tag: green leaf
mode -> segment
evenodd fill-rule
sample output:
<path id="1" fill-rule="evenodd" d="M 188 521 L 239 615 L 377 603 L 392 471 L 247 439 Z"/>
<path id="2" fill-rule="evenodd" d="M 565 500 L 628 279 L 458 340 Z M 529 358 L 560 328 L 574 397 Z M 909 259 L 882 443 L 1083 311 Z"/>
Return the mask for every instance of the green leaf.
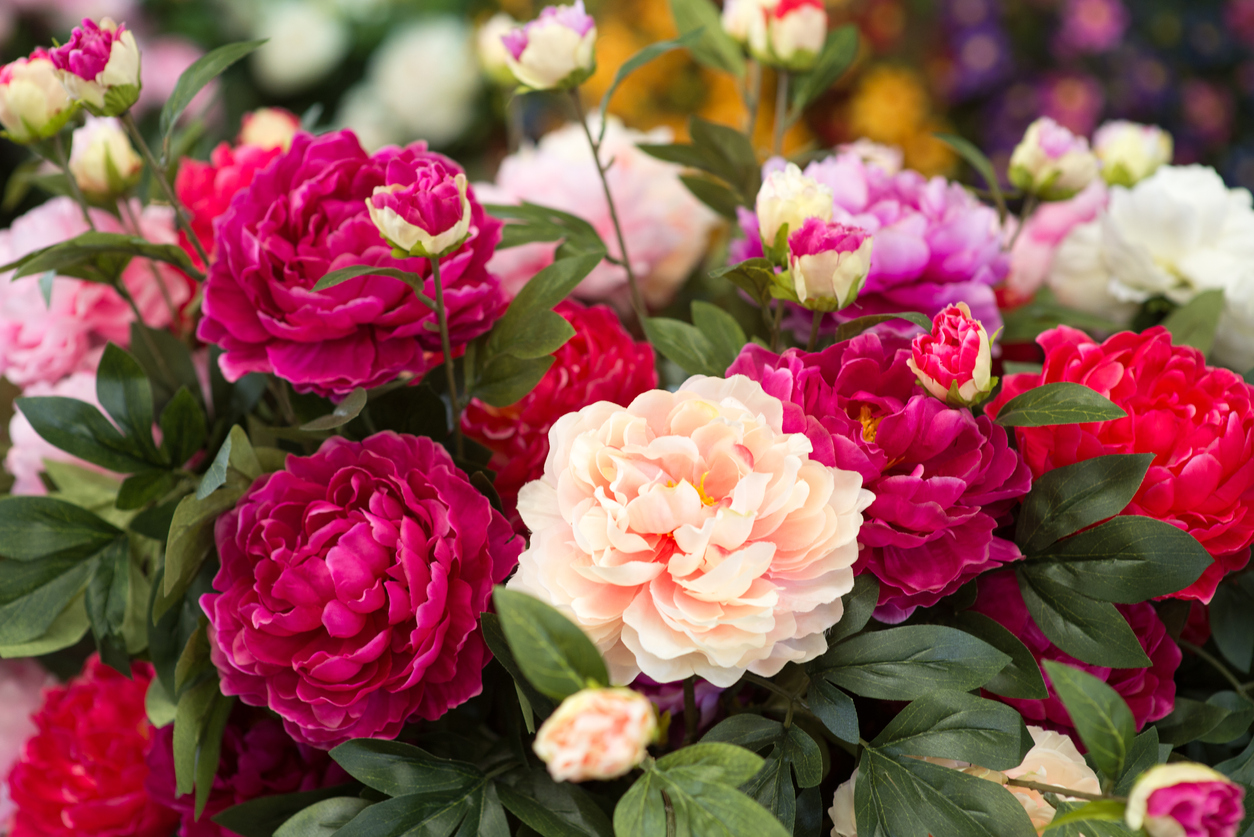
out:
<path id="1" fill-rule="evenodd" d="M 415 794 L 436 795 L 463 791 L 482 778 L 482 773 L 471 764 L 436 757 L 419 748 L 396 741 L 376 739 L 356 739 L 337 746 L 331 752 L 332 758 L 352 776 L 367 786 L 393 797 Z"/>
<path id="2" fill-rule="evenodd" d="M 557 704 L 536 690 L 527 679 L 512 653 L 501 626 L 499 616 L 494 613 L 484 613 L 481 617 L 481 627 L 484 639 L 495 658 L 510 675 L 518 688 L 521 701 L 527 705 L 523 708 L 524 717 L 528 722 L 529 732 L 534 733 L 533 720 L 529 709 L 533 709 L 542 718 L 550 715 Z"/>
<path id="3" fill-rule="evenodd" d="M 371 804 L 366 800 L 356 797 L 333 797 L 319 801 L 300 811 L 287 820 L 273 833 L 274 837 L 331 837 Z"/>
<path id="4" fill-rule="evenodd" d="M 448 794 L 409 794 L 371 805 L 337 833 L 338 837 L 448 837 L 456 831 L 458 836 L 508 837 L 508 828 L 492 784 L 483 777 L 463 790 Z"/>
<path id="5" fill-rule="evenodd" d="M 166 549 L 164 568 L 165 573 L 163 595 L 158 605 L 154 607 L 154 618 L 158 618 L 182 595 L 214 548 L 213 527 L 217 517 L 234 505 L 245 489 L 241 488 L 215 492 L 202 501 L 191 495 L 182 499 L 176 509 L 171 523 Z"/>
<path id="6" fill-rule="evenodd" d="M 642 66 L 673 50 L 694 45 L 702 39 L 704 30 L 697 28 L 681 31 L 680 36 L 675 39 L 655 42 L 641 49 L 620 65 L 608 88 L 602 97 L 599 108 L 600 112 L 600 131 L 598 143 L 603 142 L 608 122 L 607 117 L 608 107 L 619 86 L 629 75 Z"/>
<path id="7" fill-rule="evenodd" d="M 1018 712 L 1004 704 L 956 691 L 938 690 L 915 700 L 902 710 L 874 740 L 871 745 L 885 752 L 905 756 L 928 756 L 959 759 L 992 769 L 1003 770 L 1018 766 L 1031 745 L 1031 739 Z"/>
<path id="8" fill-rule="evenodd" d="M 1254 720 L 1254 702 L 1230 690 L 1215 693 L 1207 698 L 1207 704 L 1220 707 L 1228 711 L 1228 716 L 1209 732 L 1199 738 L 1205 743 L 1222 744 L 1230 742 L 1246 734 Z"/>
<path id="9" fill-rule="evenodd" d="M 748 340 L 739 324 L 732 315 L 716 305 L 695 299 L 691 304 L 691 312 L 693 323 L 706 338 L 713 350 L 716 365 L 725 369 L 731 365 L 739 355 Z"/>
<path id="10" fill-rule="evenodd" d="M 1073 823 L 1096 821 L 1124 821 L 1126 809 L 1126 802 L 1110 799 L 1101 799 L 1087 802 L 1072 810 L 1055 817 L 1045 829 L 1047 831 L 1054 828 Z"/>
<path id="11" fill-rule="evenodd" d="M 831 647 L 810 669 L 812 676 L 819 676 L 853 693 L 867 697 L 892 700 L 912 700 L 938 689 L 968 690 L 980 687 L 1005 667 L 1011 659 L 987 643 L 957 629 L 933 625 L 916 625 L 860 634 Z"/>
<path id="12" fill-rule="evenodd" d="M 497 586 L 493 598 L 506 640 L 523 673 L 536 689 L 551 698 L 560 700 L 593 684 L 604 686 L 610 683 L 608 672 L 597 648 L 578 626 L 550 606 L 528 595 Z"/>
<path id="13" fill-rule="evenodd" d="M 41 656 L 76 645 L 86 634 L 89 629 L 89 622 L 84 605 L 85 595 L 79 594 L 67 604 L 40 636 L 23 642 L 0 645 L 0 658 L 7 659 Z"/>
<path id="14" fill-rule="evenodd" d="M 719 9 L 709 0 L 671 0 L 670 7 L 678 31 L 682 33 L 700 32 L 700 37 L 688 47 L 695 60 L 705 66 L 728 73 L 739 78 L 745 75 L 745 60 L 741 48 L 723 29 Z"/>
<path id="15" fill-rule="evenodd" d="M 741 747 L 725 743 L 706 743 L 702 742 L 671 752 L 657 761 L 657 769 L 673 775 L 682 775 L 705 782 L 736 786 L 745 782 L 760 770 L 764 762 L 762 758 Z"/>
<path id="16" fill-rule="evenodd" d="M 167 330 L 150 328 L 138 322 L 131 322 L 129 351 L 142 368 L 152 387 L 155 411 L 162 411 L 180 388 L 186 388 L 199 405 L 206 406 L 210 403 L 202 389 L 190 351 L 185 343 Z"/>
<path id="17" fill-rule="evenodd" d="M 812 70 L 805 74 L 798 76 L 792 97 L 790 120 L 794 122 L 801 116 L 805 108 L 830 88 L 852 64 L 858 53 L 858 27 L 851 24 L 846 24 L 830 32 Z"/>
<path id="18" fill-rule="evenodd" d="M 0 555 L 10 560 L 29 561 L 44 558 L 84 559 L 99 552 L 122 534 L 120 530 L 91 512 L 65 501 L 43 496 L 12 496 L 0 498 Z"/>
<path id="19" fill-rule="evenodd" d="M 182 467 L 204 446 L 207 436 L 207 426 L 205 413 L 190 391 L 184 386 L 180 386 L 161 413 L 160 424 L 162 435 L 161 451 L 174 468 Z"/>
<path id="20" fill-rule="evenodd" d="M 771 297 L 770 289 L 774 283 L 775 272 L 770 262 L 765 259 L 751 259 L 739 263 L 710 271 L 710 276 L 717 279 L 725 279 L 744 291 L 764 310 L 769 304 Z"/>
<path id="21" fill-rule="evenodd" d="M 612 837 L 613 831 L 610 819 L 589 793 L 576 784 L 565 782 L 555 782 L 542 767 L 536 767 L 519 777 L 513 787 L 499 782 L 495 786 L 502 803 L 522 821 L 544 835 L 569 835 L 573 837 Z M 528 801 L 524 803 L 517 802 L 520 797 Z M 537 805 L 545 812 L 540 816 Z M 558 826 L 553 820 L 562 821 Z"/>
<path id="22" fill-rule="evenodd" d="M 264 470 L 246 433 L 240 426 L 234 425 L 228 435 L 210 467 L 202 479 L 195 496 L 197 500 L 203 501 L 220 488 L 227 483 L 232 471 L 239 475 L 233 488 L 247 488 L 250 483 L 262 474 Z"/>
<path id="23" fill-rule="evenodd" d="M 1004 427 L 1034 427 L 1067 424 L 1099 422 L 1127 417 L 1127 413 L 1104 396 L 1084 385 L 1070 382 L 1048 383 L 1032 389 L 1013 398 L 1002 406 L 995 422 Z"/>
<path id="24" fill-rule="evenodd" d="M 835 332 L 834 341 L 838 343 L 856 337 L 872 327 L 881 323 L 897 319 L 904 319 L 918 326 L 926 331 L 930 331 L 932 324 L 932 319 L 918 312 L 904 312 L 895 314 L 870 315 L 857 318 L 841 324 Z"/>
<path id="25" fill-rule="evenodd" d="M 762 770 L 740 788 L 743 793 L 774 816 L 789 834 L 793 833 L 796 817 L 796 791 L 787 759 L 777 752 L 768 757 Z"/>
<path id="26" fill-rule="evenodd" d="M 361 803 L 344 822 L 368 803 L 355 797 L 345 796 L 356 786 L 350 783 L 315 790 L 259 797 L 225 809 L 211 818 L 215 823 L 244 837 L 272 837 L 277 829 L 297 814 L 311 807 L 316 803 L 332 798 L 351 799 Z M 333 810 L 335 806 L 328 806 L 327 811 Z M 328 825 L 334 821 L 328 818 Z"/>
<path id="27" fill-rule="evenodd" d="M 332 413 L 318 418 L 301 425 L 301 430 L 314 431 L 331 430 L 347 424 L 359 415 L 367 402 L 367 394 L 365 389 L 358 387 L 350 392 L 340 403 L 336 405 Z"/>
<path id="28" fill-rule="evenodd" d="M 716 213 L 730 220 L 735 220 L 737 216 L 737 208 L 743 204 L 743 200 L 734 192 L 720 181 L 700 175 L 680 174 L 679 179 L 692 195 Z"/>
<path id="29" fill-rule="evenodd" d="M 194 814 L 197 819 L 201 817 L 213 786 L 220 762 L 221 744 L 225 728 L 235 701 L 235 697 L 229 697 L 217 694 L 200 737 L 196 760 L 195 783 L 195 803 Z"/>
<path id="30" fill-rule="evenodd" d="M 207 679 L 178 698 L 173 735 L 173 750 L 176 778 L 176 791 L 179 796 L 192 792 L 195 786 L 197 770 L 197 754 L 206 723 L 212 712 L 215 703 L 221 696 L 216 679 Z"/>
<path id="31" fill-rule="evenodd" d="M 721 743 L 732 744 L 755 752 L 763 749 L 777 740 L 783 731 L 783 724 L 775 720 L 751 713 L 742 713 L 725 719 L 708 731 L 701 739 L 703 743 Z"/>
<path id="32" fill-rule="evenodd" d="M 999 212 L 999 216 L 1003 221 L 1007 214 L 1005 198 L 1002 192 L 999 179 L 991 162 L 978 147 L 962 137 L 953 134 L 943 133 L 934 133 L 935 137 L 948 145 L 979 173 L 992 195 Z"/>
<path id="33" fill-rule="evenodd" d="M 1127 754 L 1123 773 L 1113 790 L 1114 795 L 1126 796 L 1139 776 L 1151 767 L 1160 763 L 1158 731 L 1151 725 L 1135 738 Z"/>
<path id="34" fill-rule="evenodd" d="M 1217 327 L 1224 308 L 1224 292 L 1221 288 L 1201 292 L 1186 304 L 1169 314 L 1161 323 L 1172 335 L 1172 343 L 1177 346 L 1190 346 L 1198 349 L 1204 354 L 1210 354 L 1215 341 Z"/>
<path id="35" fill-rule="evenodd" d="M 554 363 L 552 356 L 530 359 L 521 359 L 508 355 L 500 355 L 479 371 L 479 375 L 470 389 L 470 394 L 495 407 L 507 407 L 519 401 L 533 390 Z"/>
<path id="36" fill-rule="evenodd" d="M 513 355 L 512 347 L 521 340 L 533 324 L 537 313 L 548 312 L 571 293 L 601 262 L 604 253 L 585 253 L 575 256 L 558 259 L 538 273 L 523 286 L 488 336 L 486 347 L 490 354 L 508 353 Z M 564 340 L 553 349 L 540 354 L 549 354 L 562 344 Z"/>
<path id="37" fill-rule="evenodd" d="M 1045 699 L 1049 695 L 1034 655 L 1016 636 L 999 623 L 984 614 L 971 611 L 962 611 L 953 618 L 953 625 L 963 631 L 984 641 L 1011 658 L 1011 662 L 983 686 L 985 690 L 1006 697 L 1022 699 Z"/>
<path id="38" fill-rule="evenodd" d="M 86 590 L 85 605 L 92 631 L 102 660 L 128 678 L 131 674 L 130 657 L 126 652 L 121 633 L 130 594 L 129 545 L 124 538 L 117 538 L 98 555 L 95 571 L 89 580 Z"/>
<path id="39" fill-rule="evenodd" d="M 1124 824 L 1122 815 L 1116 820 L 1088 817 L 1078 820 L 1070 820 L 1069 816 L 1090 803 L 1084 802 L 1059 800 L 1055 817 L 1045 833 L 1052 837 L 1133 837 L 1133 832 Z"/>
<path id="40" fill-rule="evenodd" d="M 1141 484 L 1155 455 L 1147 454 L 1113 454 L 1100 456 L 1050 471 L 1033 481 L 1032 489 L 1025 499 L 1016 526 L 1016 542 L 1026 555 L 1036 555 L 1053 543 L 1088 526 L 1119 514 L 1131 501 Z"/>
<path id="41" fill-rule="evenodd" d="M 74 558 L 58 557 L 29 562 L 0 561 L 0 646 L 11 646 L 30 642 L 44 636 L 58 616 L 82 590 L 94 566 L 93 562 Z"/>
<path id="42" fill-rule="evenodd" d="M 853 743 L 859 740 L 859 727 L 856 707 L 852 699 L 844 692 L 820 677 L 811 680 L 807 694 L 807 698 L 810 709 L 829 731 L 842 740 Z"/>
<path id="43" fill-rule="evenodd" d="M 154 466 L 163 466 L 164 462 L 150 462 L 133 442 L 125 437 L 91 404 L 71 398 L 56 396 L 18 398 L 15 403 L 39 435 L 46 441 L 58 448 L 110 471 L 121 473 L 131 473 Z"/>
<path id="44" fill-rule="evenodd" d="M 667 824 L 666 809 L 662 793 L 667 784 L 662 776 L 655 770 L 646 770 L 617 802 L 613 817 L 613 828 L 615 837 L 656 837 L 670 834 Z"/>
<path id="45" fill-rule="evenodd" d="M 1206 549 L 1191 535 L 1165 522 L 1146 517 L 1128 515 L 1115 517 L 1100 525 L 1054 544 L 1021 567 L 1035 581 L 1043 577 L 1097 600 L 1131 604 L 1178 592 L 1191 584 L 1214 562 Z"/>
<path id="46" fill-rule="evenodd" d="M 748 137 L 741 131 L 731 127 L 706 120 L 694 115 L 689 119 L 689 132 L 694 145 L 701 149 L 713 161 L 717 161 L 717 170 L 712 172 L 727 181 L 738 193 L 743 205 L 752 207 L 761 185 L 761 168 L 754 148 Z"/>
<path id="47" fill-rule="evenodd" d="M 74 238 L 30 253 L 15 261 L 0 267 L 0 273 L 17 267 L 13 278 L 43 274 L 51 270 L 61 276 L 68 276 L 104 284 L 113 284 L 132 258 L 137 256 L 169 263 L 188 273 L 198 273 L 185 251 L 178 244 L 157 244 L 137 236 L 92 231 L 80 234 Z"/>
<path id="48" fill-rule="evenodd" d="M 163 143 L 167 140 L 183 112 L 200 90 L 229 67 L 267 42 L 263 40 L 231 43 L 210 51 L 197 60 L 180 75 L 172 92 L 162 108 L 159 123 L 159 132 Z"/>
<path id="49" fill-rule="evenodd" d="M 1222 723 L 1232 713 L 1224 707 L 1177 696 L 1171 713 L 1156 723 L 1159 739 L 1164 743 L 1178 747 L 1201 738 L 1209 733 Z"/>
<path id="50" fill-rule="evenodd" d="M 840 620 L 827 633 L 829 646 L 837 643 L 862 631 L 869 622 L 877 605 L 880 587 L 878 580 L 871 573 L 863 573 L 855 578 L 852 591 L 843 597 L 844 612 Z"/>
<path id="51" fill-rule="evenodd" d="M 1114 668 L 1141 668 L 1149 666 L 1150 662 L 1131 628 L 1113 604 L 1096 601 L 1052 580 L 1046 576 L 1029 572 L 1022 567 L 1017 574 L 1024 602 L 1033 619 L 1050 640 L 1063 651 L 1087 663 Z"/>
<path id="52" fill-rule="evenodd" d="M 119 489 L 116 500 L 118 510 L 131 511 L 140 509 L 172 491 L 178 483 L 177 475 L 167 470 L 154 470 L 141 471 L 126 478 Z"/>
<path id="53" fill-rule="evenodd" d="M 529 826 L 546 837 L 594 837 L 599 834 L 607 834 L 603 831 L 591 831 L 576 825 L 535 798 L 517 791 L 507 785 L 497 784 L 496 789 L 501 801 L 508 810 Z"/>
<path id="54" fill-rule="evenodd" d="M 1136 735 L 1134 717 L 1121 696 L 1107 684 L 1092 675 L 1056 661 L 1045 660 L 1043 664 L 1050 681 L 1069 714 L 1072 722 L 1088 751 L 1088 755 L 1099 770 L 1112 778 L 1120 776 Z"/>
<path id="55" fill-rule="evenodd" d="M 147 461 L 160 465 L 170 464 L 158 452 L 152 436 L 154 417 L 152 391 L 142 367 L 133 357 L 112 343 L 106 346 L 97 371 L 96 391 L 99 402 L 126 436 L 137 444 Z"/>
<path id="56" fill-rule="evenodd" d="M 1208 613 L 1213 638 L 1220 651 L 1229 662 L 1241 672 L 1249 672 L 1254 661 L 1254 573 L 1247 572 L 1227 576 L 1219 585 L 1211 602 Z"/>
<path id="57" fill-rule="evenodd" d="M 597 254 L 601 260 L 606 257 L 606 247 L 598 232 L 587 220 L 576 215 L 549 207 L 524 202 L 518 205 L 485 204 L 484 209 L 495 217 L 515 221 L 505 227 L 501 247 L 514 246 L 532 241 L 565 241 L 557 250 L 557 260 L 575 256 Z"/>
<path id="58" fill-rule="evenodd" d="M 690 375 L 702 374 L 712 376 L 722 376 L 727 366 L 719 367 L 714 347 L 706 336 L 695 326 L 679 320 L 651 316 L 643 323 L 646 335 L 657 351 L 678 365 Z"/>
<path id="59" fill-rule="evenodd" d="M 437 310 L 435 302 L 425 295 L 423 291 L 424 282 L 421 277 L 413 273 L 394 268 L 365 265 L 356 265 L 335 270 L 323 276 L 311 289 L 316 292 L 326 290 L 344 283 L 350 280 L 367 277 L 366 281 L 359 283 L 359 289 L 369 281 L 369 277 L 384 276 L 398 279 L 410 286 L 417 299 L 433 311 Z"/>

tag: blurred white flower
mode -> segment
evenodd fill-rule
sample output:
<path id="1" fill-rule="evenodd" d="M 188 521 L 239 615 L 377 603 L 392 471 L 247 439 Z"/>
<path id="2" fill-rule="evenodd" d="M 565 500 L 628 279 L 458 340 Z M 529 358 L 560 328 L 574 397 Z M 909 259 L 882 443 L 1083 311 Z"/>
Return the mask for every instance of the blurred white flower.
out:
<path id="1" fill-rule="evenodd" d="M 371 153 L 386 145 L 397 143 L 400 132 L 391 114 L 380 99 L 374 86 L 363 82 L 349 89 L 342 98 L 335 122 L 339 126 L 353 129 L 364 149 Z"/>
<path id="2" fill-rule="evenodd" d="M 419 20 L 395 32 L 378 48 L 372 57 L 367 76 L 379 99 L 405 134 L 403 141 L 424 139 L 434 145 L 444 145 L 458 138 L 473 118 L 475 100 L 481 85 L 472 29 L 463 22 L 453 17 L 438 17 Z"/>
<path id="3" fill-rule="evenodd" d="M 339 65 L 350 49 L 351 34 L 347 25 L 334 8 L 305 0 L 284 0 L 263 5 L 254 24 L 254 37 L 269 39 L 253 56 L 252 65 L 258 83 L 270 93 L 281 95 L 298 92 L 320 81 Z"/>

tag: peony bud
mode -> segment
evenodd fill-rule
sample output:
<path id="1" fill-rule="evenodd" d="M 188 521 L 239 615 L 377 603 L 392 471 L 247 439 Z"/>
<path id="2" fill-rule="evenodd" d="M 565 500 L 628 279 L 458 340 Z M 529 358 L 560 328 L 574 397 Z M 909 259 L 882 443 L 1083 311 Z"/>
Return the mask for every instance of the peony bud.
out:
<path id="1" fill-rule="evenodd" d="M 1215 770 L 1200 764 L 1179 762 L 1152 767 L 1137 780 L 1129 795 L 1125 815 L 1126 824 L 1134 830 L 1143 828 L 1148 837 L 1233 837 L 1244 817 L 1243 788 Z"/>
<path id="2" fill-rule="evenodd" d="M 1098 160 L 1089 148 L 1087 140 L 1074 134 L 1048 117 L 1042 117 L 1031 124 L 1010 158 L 1010 180 L 1015 186 L 1046 201 L 1064 200 L 1073 196 L 1092 182 L 1098 175 Z"/>
<path id="3" fill-rule="evenodd" d="M 381 234 L 395 249 L 409 256 L 439 257 L 457 248 L 468 237 L 471 220 L 471 207 L 466 176 L 435 157 L 421 157 L 408 162 L 397 159 L 388 164 L 384 185 L 376 187 L 371 197 L 366 201 L 370 217 Z"/>
<path id="4" fill-rule="evenodd" d="M 595 22 L 584 10 L 583 0 L 578 0 L 572 5 L 546 7 L 535 20 L 513 29 L 501 38 L 507 54 L 506 63 L 520 85 L 533 90 L 564 89 L 573 88 L 589 77 L 595 69 L 594 47 L 597 34 Z"/>
<path id="5" fill-rule="evenodd" d="M 47 52 L 38 47 L 28 58 L 20 58 L 0 69 L 0 121 L 8 138 L 15 142 L 24 144 L 51 137 L 58 133 L 75 110 L 75 104 L 69 97 Z"/>
<path id="6" fill-rule="evenodd" d="M 1157 126 L 1145 125 L 1127 121 L 1119 120 L 1105 123 L 1094 135 L 1094 152 L 1102 164 L 1101 174 L 1108 184 L 1130 187 L 1154 173 L 1160 166 L 1170 163 L 1173 155 L 1173 140 L 1171 134 Z"/>
<path id="7" fill-rule="evenodd" d="M 783 170 L 772 172 L 763 183 L 757 196 L 755 207 L 764 248 L 769 252 L 773 249 L 780 230 L 786 230 L 785 235 L 800 229 L 807 218 L 816 218 L 823 222 L 830 221 L 833 213 L 833 193 L 831 189 L 804 175 L 796 164 L 789 163 Z"/>
<path id="8" fill-rule="evenodd" d="M 801 227 L 788 237 L 789 265 L 794 291 L 798 301 L 810 310 L 828 312 L 839 310 L 852 303 L 861 289 L 870 270 L 872 237 L 862 229 L 832 222 L 825 222 L 813 217 L 805 220 Z"/>
<path id="9" fill-rule="evenodd" d="M 89 117 L 85 125 L 73 132 L 69 169 L 82 192 L 93 199 L 102 200 L 122 195 L 138 182 L 142 168 L 142 161 L 132 146 L 123 128 L 116 118 Z"/>
<path id="10" fill-rule="evenodd" d="M 916 336 L 912 343 L 912 356 L 907 363 L 923 386 L 932 394 L 952 407 L 968 407 L 986 398 L 998 381 L 991 376 L 991 348 L 990 339 L 981 322 L 973 318 L 966 303 L 961 302 L 944 308 L 934 319 L 931 333 Z"/>
<path id="11" fill-rule="evenodd" d="M 657 733 L 657 721 L 653 705 L 646 697 L 627 688 L 593 688 L 580 691 L 566 698 L 538 730 L 533 747 L 555 781 L 609 780 L 624 775 L 643 760 Z"/>
<path id="12" fill-rule="evenodd" d="M 779 0 L 724 0 L 722 15 L 722 24 L 726 33 L 743 46 L 747 46 L 754 35 L 755 31 L 759 33 L 756 37 L 764 37 L 766 20 L 765 15 Z"/>
<path id="13" fill-rule="evenodd" d="M 515 83 L 515 76 L 509 65 L 509 54 L 502 39 L 518 26 L 518 22 L 506 12 L 498 12 L 479 27 L 476 37 L 478 58 L 481 67 L 490 80 L 498 84 L 508 86 Z"/>
<path id="14" fill-rule="evenodd" d="M 140 72 L 140 55 L 133 33 L 105 17 L 98 25 L 90 19 L 83 19 L 81 27 L 74 28 L 69 42 L 51 51 L 50 57 L 59 72 L 61 82 L 72 98 L 81 101 L 90 112 L 99 116 L 118 116 L 124 113 L 138 100 L 141 87 Z"/>
<path id="15" fill-rule="evenodd" d="M 827 13 L 823 0 L 781 0 L 764 11 L 765 26 L 752 26 L 749 31 L 749 50 L 762 61 L 795 72 L 805 72 L 812 68 L 825 43 L 827 31 Z"/>
<path id="16" fill-rule="evenodd" d="M 300 118 L 285 109 L 268 107 L 258 109 L 244 115 L 238 140 L 238 145 L 245 145 L 267 150 L 278 148 L 285 151 L 290 148 L 292 140 L 301 127 Z"/>

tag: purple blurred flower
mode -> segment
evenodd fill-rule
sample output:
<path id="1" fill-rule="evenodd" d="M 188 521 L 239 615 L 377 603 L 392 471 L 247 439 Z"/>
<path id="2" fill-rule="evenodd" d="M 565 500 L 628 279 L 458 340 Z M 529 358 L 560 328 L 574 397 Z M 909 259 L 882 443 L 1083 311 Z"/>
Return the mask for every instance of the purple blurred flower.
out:
<path id="1" fill-rule="evenodd" d="M 1119 44 L 1130 22 L 1129 13 L 1120 0 L 1066 0 L 1062 13 L 1061 26 L 1055 37 L 1054 48 L 1060 57 L 1070 57 L 1080 53 L 1099 53 L 1108 51 Z"/>
<path id="2" fill-rule="evenodd" d="M 1013 68 L 1010 40 L 1005 30 L 996 23 L 962 31 L 954 36 L 951 46 L 953 57 L 950 96 L 958 100 L 987 92 L 1002 83 L 1010 74 Z"/>
<path id="3" fill-rule="evenodd" d="M 1095 127 L 1105 105 L 1105 96 L 1100 82 L 1094 76 L 1078 73 L 1060 72 L 1047 75 L 1039 84 L 1040 116 L 1050 117 L 1077 135 L 1089 136 Z"/>

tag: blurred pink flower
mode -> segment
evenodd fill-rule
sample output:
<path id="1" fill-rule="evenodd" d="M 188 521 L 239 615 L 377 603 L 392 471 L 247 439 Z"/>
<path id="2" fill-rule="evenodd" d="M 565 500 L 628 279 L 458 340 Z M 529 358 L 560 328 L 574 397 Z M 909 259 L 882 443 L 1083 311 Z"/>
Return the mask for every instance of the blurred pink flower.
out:
<path id="1" fill-rule="evenodd" d="M 4 457 L 4 468 L 17 479 L 11 491 L 15 495 L 44 495 L 47 489 L 39 475 L 44 471 L 43 462 L 48 459 L 61 462 L 66 462 L 101 473 L 108 473 L 104 469 L 81 460 L 45 441 L 34 429 L 18 408 L 9 423 L 9 434 L 12 445 Z M 94 370 L 99 353 L 95 352 L 85 362 L 90 368 L 74 372 L 54 384 L 34 382 L 23 391 L 23 396 L 63 396 L 87 402 L 99 407 L 96 395 L 96 375 Z"/>
<path id="2" fill-rule="evenodd" d="M 0 660 L 0 705 L 5 708 L 0 714 L 0 833 L 5 833 L 15 809 L 9 795 L 7 775 L 21 755 L 24 744 L 38 730 L 31 716 L 42 704 L 43 688 L 55 685 L 55 680 L 33 659 Z"/>
<path id="3" fill-rule="evenodd" d="M 1018 235 L 1011 253 L 1011 268 L 1005 284 L 1014 299 L 1025 302 L 1031 299 L 1039 288 L 1043 285 L 1053 263 L 1055 251 L 1075 226 L 1094 220 L 1107 203 L 1108 192 L 1104 182 L 1098 179 L 1071 199 L 1042 204 L 1030 217 L 1023 231 Z M 1015 227 L 1011 226 L 1007 231 L 1007 236 L 1013 236 Z"/>
<path id="4" fill-rule="evenodd" d="M 1105 96 L 1100 82 L 1090 75 L 1078 73 L 1060 72 L 1051 74 L 1039 85 L 1040 115 L 1049 117 L 1076 134 L 1087 136 L 1092 133 L 1102 112 L 1105 102 Z"/>
<path id="5" fill-rule="evenodd" d="M 1130 22 L 1130 15 L 1121 0 L 1067 0 L 1062 10 L 1061 26 L 1055 37 L 1054 47 L 1060 56 L 1072 56 L 1078 53 L 1098 53 L 1108 51 L 1119 44 Z"/>

